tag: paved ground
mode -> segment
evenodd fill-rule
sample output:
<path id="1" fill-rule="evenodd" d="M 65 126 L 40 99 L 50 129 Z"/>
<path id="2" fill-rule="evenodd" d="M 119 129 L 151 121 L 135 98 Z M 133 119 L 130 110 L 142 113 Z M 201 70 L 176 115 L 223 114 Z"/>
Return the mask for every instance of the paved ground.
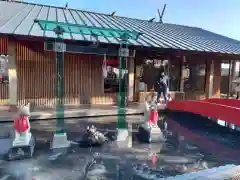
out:
<path id="1" fill-rule="evenodd" d="M 118 110 L 117 106 L 105 105 L 83 105 L 81 106 L 66 106 L 65 109 L 65 118 L 78 118 L 106 116 L 113 116 L 118 114 Z M 31 109 L 31 120 L 35 120 L 52 119 L 56 118 L 56 112 L 55 108 L 43 107 L 36 107 Z M 10 106 L 0 106 L 0 121 L 12 121 L 13 117 L 16 113 L 16 110 L 8 111 L 9 107 Z M 142 114 L 143 112 L 143 105 L 136 103 L 137 104 L 132 104 L 127 107 L 125 113 L 126 114 L 131 115 Z"/>
<path id="2" fill-rule="evenodd" d="M 240 160 L 239 147 L 230 145 L 234 144 L 236 137 L 228 133 L 223 136 L 231 136 L 228 140 L 221 137 L 215 132 L 209 130 L 206 136 L 206 124 L 204 128 L 199 126 L 197 128 L 179 125 L 179 120 L 170 118 L 168 120 L 169 125 L 168 140 L 164 143 L 158 143 L 150 145 L 144 144 L 139 144 L 136 140 L 134 133 L 132 147 L 120 146 L 114 142 L 106 145 L 101 148 L 80 148 L 76 145 L 73 145 L 64 156 L 54 161 L 50 161 L 51 152 L 49 148 L 55 126 L 55 121 L 40 121 L 32 122 L 32 131 L 37 139 L 36 153 L 32 159 L 8 162 L 4 161 L 0 162 L 0 180 L 30 180 L 34 179 L 39 180 L 58 180 L 62 179 L 67 180 L 75 180 L 88 179 L 97 180 L 96 176 L 108 180 L 115 179 L 124 180 L 134 176 L 134 170 L 139 170 L 137 174 L 150 175 L 145 179 L 149 179 L 154 176 L 164 177 L 174 175 L 229 163 L 239 164 Z M 87 124 L 94 124 L 100 129 L 107 129 L 112 130 L 116 128 L 116 118 L 112 117 L 104 117 L 106 118 L 83 119 L 72 119 L 65 121 L 70 140 L 76 140 L 81 136 L 81 132 Z M 128 123 L 132 124 L 133 130 L 136 129 L 136 123 L 143 117 L 139 116 L 128 117 Z M 9 132 L 12 128 L 12 124 L 5 123 L 0 125 L 0 133 Z M 88 170 L 88 176 L 84 177 L 86 167 L 95 160 L 96 161 Z M 157 155 L 157 160 L 155 166 L 153 163 L 155 152 Z M 233 155 L 225 157 L 226 154 L 222 151 L 228 151 L 228 153 Z M 213 146 L 222 147 L 214 150 Z M 135 179 L 142 179 L 135 176 Z M 216 127 L 211 126 L 211 130 Z"/>

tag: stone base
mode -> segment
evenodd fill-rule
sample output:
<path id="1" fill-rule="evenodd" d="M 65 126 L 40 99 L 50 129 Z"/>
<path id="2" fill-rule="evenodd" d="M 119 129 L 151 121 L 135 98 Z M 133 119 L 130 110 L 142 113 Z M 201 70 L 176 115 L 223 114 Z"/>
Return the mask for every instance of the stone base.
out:
<path id="1" fill-rule="evenodd" d="M 128 140 L 128 136 L 129 134 L 128 129 L 118 129 L 117 132 L 117 137 L 116 141 L 124 141 Z"/>
<path id="2" fill-rule="evenodd" d="M 164 142 L 165 140 L 164 136 L 162 132 L 159 127 L 155 126 L 153 127 L 149 127 L 145 125 L 141 125 L 138 130 L 138 135 L 137 133 L 138 139 L 140 142 L 151 143 Z"/>
<path id="3" fill-rule="evenodd" d="M 54 149 L 67 148 L 70 146 L 70 141 L 68 141 L 67 136 L 67 135 L 68 134 L 64 133 L 59 134 L 55 133 L 53 139 L 52 146 L 51 144 L 51 149 Z"/>
<path id="4" fill-rule="evenodd" d="M 165 119 L 161 119 L 163 120 L 159 120 L 157 123 L 157 125 L 162 131 L 166 131 L 167 129 L 167 123 Z"/>
<path id="5" fill-rule="evenodd" d="M 24 146 L 28 146 L 30 143 L 30 142 L 32 139 L 33 138 L 31 132 L 28 132 L 24 133 L 21 134 L 19 133 L 15 133 L 15 137 L 13 142 L 12 145 L 14 147 Z"/>
<path id="6" fill-rule="evenodd" d="M 21 145 L 19 142 L 17 145 L 12 146 L 12 147 L 8 153 L 7 158 L 7 160 L 13 160 L 18 159 L 31 158 L 33 156 L 35 148 L 35 139 L 31 134 L 31 137 L 28 143 L 29 144 L 25 144 L 25 143 Z"/>

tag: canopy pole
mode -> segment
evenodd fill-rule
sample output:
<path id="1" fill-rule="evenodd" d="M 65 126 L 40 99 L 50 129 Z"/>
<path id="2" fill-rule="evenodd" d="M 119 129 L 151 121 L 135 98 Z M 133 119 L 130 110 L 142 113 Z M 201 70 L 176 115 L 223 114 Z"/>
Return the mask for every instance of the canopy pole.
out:
<path id="1" fill-rule="evenodd" d="M 126 88 L 125 90 L 126 84 L 126 80 L 125 73 L 127 57 L 129 56 L 128 43 L 127 44 L 128 38 L 127 34 L 124 34 L 121 38 L 119 52 L 120 63 L 119 64 L 119 84 L 118 103 L 118 122 L 117 120 L 118 128 L 118 135 L 117 140 L 120 141 L 125 141 L 128 137 L 128 132 L 126 118 L 125 114 L 126 102 Z"/>
<path id="2" fill-rule="evenodd" d="M 64 122 L 64 57 L 65 45 L 63 41 L 63 37 L 62 36 L 64 32 L 64 29 L 60 27 L 62 26 L 57 26 L 54 30 L 55 33 L 57 37 L 55 42 L 56 62 L 56 131 L 53 138 L 52 149 L 59 149 L 66 148 L 70 146 L 70 142 L 67 139 L 67 135 L 65 131 Z"/>
<path id="3" fill-rule="evenodd" d="M 125 112 L 126 100 L 125 83 L 125 77 L 126 59 L 128 58 L 121 56 L 120 55 L 119 72 L 119 96 L 118 101 L 119 99 L 118 106 L 118 128 L 121 129 L 125 129 L 126 127 Z M 121 41 L 120 48 L 120 52 L 122 48 L 127 48 L 127 44 L 126 40 L 122 39 Z"/>
<path id="4" fill-rule="evenodd" d="M 55 47 L 56 53 L 56 101 L 56 133 L 64 133 L 64 92 L 64 50 L 57 47 Z M 62 37 L 63 31 L 60 31 L 62 30 L 57 28 L 56 27 L 55 32 L 57 36 L 55 44 L 55 46 L 59 45 L 60 47 L 63 43 L 63 41 Z"/>

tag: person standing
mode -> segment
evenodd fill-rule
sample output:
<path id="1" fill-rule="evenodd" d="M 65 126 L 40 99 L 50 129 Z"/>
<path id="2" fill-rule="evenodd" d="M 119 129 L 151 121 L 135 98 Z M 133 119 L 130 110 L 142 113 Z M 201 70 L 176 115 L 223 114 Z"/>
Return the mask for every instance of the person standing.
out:
<path id="1" fill-rule="evenodd" d="M 106 76 L 104 79 L 104 89 L 109 92 L 109 91 L 113 91 L 116 92 L 116 88 L 118 87 L 117 80 L 117 76 L 115 72 L 113 71 L 113 67 L 109 66 L 106 67 L 106 72 L 105 76 Z"/>
<path id="2" fill-rule="evenodd" d="M 236 99 L 239 99 L 240 89 L 240 84 L 237 84 L 236 88 L 235 86 L 235 93 L 237 94 Z"/>
<path id="3" fill-rule="evenodd" d="M 159 101 L 159 99 L 161 96 L 162 93 L 163 95 L 165 104 L 169 103 L 168 102 L 168 79 L 167 75 L 164 74 L 166 73 L 162 72 L 159 79 L 157 81 L 155 91 L 156 89 L 157 95 L 157 101 Z"/>
<path id="4" fill-rule="evenodd" d="M 115 72 L 113 71 L 113 67 L 109 66 L 107 66 L 107 78 L 110 79 L 116 80 L 117 76 Z"/>

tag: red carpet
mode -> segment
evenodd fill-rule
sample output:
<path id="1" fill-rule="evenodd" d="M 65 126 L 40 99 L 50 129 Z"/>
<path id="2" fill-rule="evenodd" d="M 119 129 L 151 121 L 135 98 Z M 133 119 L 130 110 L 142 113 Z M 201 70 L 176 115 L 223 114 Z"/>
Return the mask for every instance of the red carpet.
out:
<path id="1" fill-rule="evenodd" d="M 201 115 L 205 117 L 224 120 L 225 121 L 229 123 L 236 124 L 234 125 L 240 126 L 240 109 L 240 105 L 236 108 L 238 102 L 233 101 L 229 101 L 233 104 L 235 103 L 235 106 L 231 106 L 227 105 L 213 103 L 203 100 L 205 101 L 177 101 L 173 100 L 168 103 L 167 108 L 168 109 L 174 111 L 179 111 L 188 112 Z M 225 103 L 228 101 L 220 101 Z"/>

